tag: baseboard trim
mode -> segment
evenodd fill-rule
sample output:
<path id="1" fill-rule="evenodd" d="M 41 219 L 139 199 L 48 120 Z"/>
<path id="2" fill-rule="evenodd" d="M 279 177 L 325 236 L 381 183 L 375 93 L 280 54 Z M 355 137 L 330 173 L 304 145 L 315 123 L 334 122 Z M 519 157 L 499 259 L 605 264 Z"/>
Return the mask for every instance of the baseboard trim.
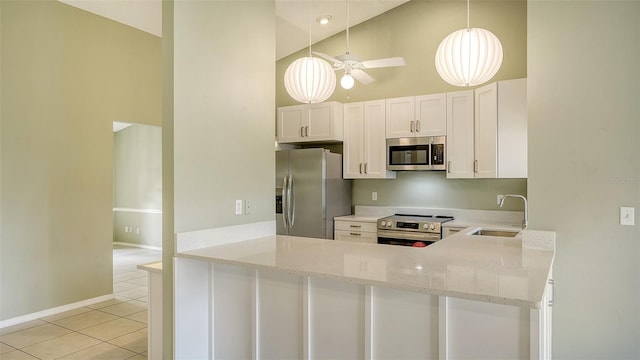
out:
<path id="1" fill-rule="evenodd" d="M 141 248 L 146 249 L 157 250 L 162 251 L 162 247 L 153 246 L 147 245 L 138 244 L 121 242 L 113 242 L 114 245 L 118 245 L 130 247 Z"/>
<path id="2" fill-rule="evenodd" d="M 45 310 L 0 321 L 0 329 L 11 326 L 49 316 L 54 315 L 79 308 L 114 299 L 115 298 L 114 294 L 110 294 L 101 296 L 53 308 Z"/>

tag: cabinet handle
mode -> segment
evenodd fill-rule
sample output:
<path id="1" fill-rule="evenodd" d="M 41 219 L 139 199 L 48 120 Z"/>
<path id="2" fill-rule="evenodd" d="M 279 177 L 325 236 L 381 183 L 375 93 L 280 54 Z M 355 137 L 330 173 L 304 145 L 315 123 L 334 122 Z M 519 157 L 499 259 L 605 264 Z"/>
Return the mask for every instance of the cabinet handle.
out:
<path id="1" fill-rule="evenodd" d="M 364 173 L 367 174 L 368 174 L 368 163 L 365 162 L 364 165 Z"/>
<path id="2" fill-rule="evenodd" d="M 420 122 L 419 120 L 416 120 L 416 132 L 420 132 L 421 131 Z"/>
<path id="3" fill-rule="evenodd" d="M 355 236 L 361 236 L 361 233 L 358 233 L 350 232 L 350 235 Z"/>
<path id="4" fill-rule="evenodd" d="M 555 299 L 555 280 L 553 279 L 549 279 L 547 283 L 551 285 L 552 294 L 551 298 L 548 302 L 548 306 L 551 307 L 554 305 Z"/>
<path id="5" fill-rule="evenodd" d="M 300 131 L 300 137 L 304 137 L 304 128 L 305 127 L 301 126 Z"/>
<path id="6" fill-rule="evenodd" d="M 359 166 L 359 173 L 362 174 L 363 172 L 363 163 L 360 163 Z"/>
<path id="7" fill-rule="evenodd" d="M 351 228 L 361 228 L 361 225 L 350 225 Z"/>
<path id="8" fill-rule="evenodd" d="M 305 136 L 308 137 L 309 135 L 309 126 L 307 126 L 309 125 L 305 126 Z"/>
<path id="9" fill-rule="evenodd" d="M 478 171 L 478 160 L 474 160 L 474 173 L 477 173 Z"/>
<path id="10" fill-rule="evenodd" d="M 410 130 L 413 134 L 414 130 L 414 121 L 410 121 Z"/>
<path id="11" fill-rule="evenodd" d="M 447 173 L 451 173 L 451 161 L 448 161 L 447 164 Z"/>

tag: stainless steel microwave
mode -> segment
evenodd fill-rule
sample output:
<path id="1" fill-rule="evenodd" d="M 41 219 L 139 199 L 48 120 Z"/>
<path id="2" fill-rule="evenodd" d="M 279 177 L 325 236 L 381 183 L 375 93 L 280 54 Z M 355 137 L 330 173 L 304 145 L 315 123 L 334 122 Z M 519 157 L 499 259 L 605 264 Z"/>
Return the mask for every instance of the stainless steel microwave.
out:
<path id="1" fill-rule="evenodd" d="M 446 170 L 446 136 L 433 136 L 431 137 L 400 138 L 386 139 L 387 151 L 387 170 L 401 171 L 404 170 Z"/>

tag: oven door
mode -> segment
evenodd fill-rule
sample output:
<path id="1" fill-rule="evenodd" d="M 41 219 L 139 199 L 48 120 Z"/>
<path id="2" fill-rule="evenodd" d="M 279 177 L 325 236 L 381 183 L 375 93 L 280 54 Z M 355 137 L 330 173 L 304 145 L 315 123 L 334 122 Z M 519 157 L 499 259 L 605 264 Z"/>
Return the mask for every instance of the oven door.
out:
<path id="1" fill-rule="evenodd" d="M 414 246 L 415 243 L 424 243 L 425 245 L 429 245 L 436 241 L 440 240 L 440 234 L 434 233 L 411 232 L 387 230 L 377 230 L 378 244 L 382 244 L 406 246 Z"/>

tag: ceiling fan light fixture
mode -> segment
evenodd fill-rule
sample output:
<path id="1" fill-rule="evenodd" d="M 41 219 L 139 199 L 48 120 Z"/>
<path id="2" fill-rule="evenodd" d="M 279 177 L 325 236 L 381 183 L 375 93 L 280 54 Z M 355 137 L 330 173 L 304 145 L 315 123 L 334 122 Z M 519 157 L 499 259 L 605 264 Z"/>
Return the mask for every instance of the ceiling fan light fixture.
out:
<path id="1" fill-rule="evenodd" d="M 327 25 L 332 19 L 332 16 L 330 15 L 322 15 L 324 16 L 319 16 L 316 20 L 319 24 L 323 25 Z"/>
<path id="2" fill-rule="evenodd" d="M 355 81 L 353 77 L 350 73 L 345 73 L 341 79 L 340 83 L 342 88 L 346 89 L 347 90 L 348 90 L 354 87 Z"/>
<path id="3" fill-rule="evenodd" d="M 284 83 L 287 93 L 295 100 L 302 103 L 319 103 L 324 101 L 330 97 L 335 89 L 336 81 L 336 76 L 332 67 L 325 61 L 319 58 L 309 56 L 297 59 L 289 65 L 285 72 L 284 79 Z"/>

